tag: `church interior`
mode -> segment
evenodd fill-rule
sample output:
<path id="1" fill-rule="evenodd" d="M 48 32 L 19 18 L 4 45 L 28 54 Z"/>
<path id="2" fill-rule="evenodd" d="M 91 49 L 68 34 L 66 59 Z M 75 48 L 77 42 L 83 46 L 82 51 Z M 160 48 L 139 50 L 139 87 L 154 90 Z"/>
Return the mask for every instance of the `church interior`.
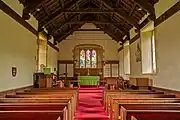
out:
<path id="1" fill-rule="evenodd" d="M 0 116 L 0 120 L 97 120 L 180 120 L 180 53 L 180 0 L 0 0 L 0 38 Z"/>

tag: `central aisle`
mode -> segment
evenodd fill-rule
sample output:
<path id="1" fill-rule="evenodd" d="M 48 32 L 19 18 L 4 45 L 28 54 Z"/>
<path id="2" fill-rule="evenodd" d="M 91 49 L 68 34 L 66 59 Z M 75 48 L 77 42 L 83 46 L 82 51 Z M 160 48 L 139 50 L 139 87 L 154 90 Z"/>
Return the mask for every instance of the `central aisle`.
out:
<path id="1" fill-rule="evenodd" d="M 75 118 L 75 120 L 108 120 L 108 116 L 104 109 L 102 104 L 101 101 L 102 103 L 103 93 L 103 88 L 80 88 L 79 91 L 79 102 Z"/>

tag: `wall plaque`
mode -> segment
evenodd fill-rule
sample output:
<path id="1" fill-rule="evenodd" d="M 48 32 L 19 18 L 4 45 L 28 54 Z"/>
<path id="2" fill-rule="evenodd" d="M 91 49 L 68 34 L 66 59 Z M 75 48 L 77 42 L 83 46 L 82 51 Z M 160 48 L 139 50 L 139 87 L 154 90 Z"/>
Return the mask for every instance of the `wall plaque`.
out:
<path id="1" fill-rule="evenodd" d="M 12 67 L 12 75 L 14 78 L 17 74 L 17 68 L 16 67 Z"/>

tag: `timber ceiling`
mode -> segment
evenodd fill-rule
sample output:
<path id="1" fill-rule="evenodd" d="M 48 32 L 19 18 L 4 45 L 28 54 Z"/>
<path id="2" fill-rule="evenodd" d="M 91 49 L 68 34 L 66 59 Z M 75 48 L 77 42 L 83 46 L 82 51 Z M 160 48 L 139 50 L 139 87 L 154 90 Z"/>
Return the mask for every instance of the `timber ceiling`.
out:
<path id="1" fill-rule="evenodd" d="M 38 20 L 39 24 L 38 27 L 38 31 L 43 31 L 44 27 L 48 31 L 48 35 L 54 36 L 54 45 L 60 42 L 82 26 L 83 24 L 88 23 L 92 23 L 101 30 L 110 36 L 118 42 L 124 43 L 129 37 L 129 30 L 134 26 L 138 31 L 141 25 L 139 23 L 145 15 L 149 15 L 149 20 L 154 20 L 155 18 L 154 6 L 159 0 L 19 0 L 24 7 L 22 17 L 26 20 L 30 19 L 30 14 L 34 16 Z"/>

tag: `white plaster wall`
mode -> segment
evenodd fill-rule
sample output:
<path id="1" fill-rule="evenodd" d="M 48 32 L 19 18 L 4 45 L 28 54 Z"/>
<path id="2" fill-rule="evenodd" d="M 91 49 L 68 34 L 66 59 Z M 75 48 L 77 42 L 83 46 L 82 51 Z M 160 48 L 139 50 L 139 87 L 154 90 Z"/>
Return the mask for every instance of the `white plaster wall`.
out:
<path id="1" fill-rule="evenodd" d="M 166 21 L 158 26 L 156 29 L 156 38 L 157 64 L 157 75 L 154 76 L 154 85 L 157 86 L 165 88 L 168 88 L 176 90 L 180 90 L 180 72 L 179 74 L 180 68 L 180 27 L 180 11 L 174 15 Z"/>
<path id="2" fill-rule="evenodd" d="M 36 61 L 35 59 L 37 47 L 36 39 L 38 39 L 34 35 L 7 15 L 1 11 L 0 12 L 0 16 L 1 20 L 0 25 L 1 26 L 0 33 L 1 38 L 0 43 L 0 74 L 1 78 L 0 83 L 0 91 L 1 91 L 22 87 L 32 85 L 33 81 L 33 72 L 35 72 L 36 68 Z M 18 70 L 16 77 L 12 77 L 12 67 L 16 66 Z"/>
<path id="3" fill-rule="evenodd" d="M 55 67 L 57 71 L 57 64 L 58 56 L 58 52 L 52 48 L 53 47 L 48 46 L 47 57 L 47 67 L 51 68 L 51 72 L 56 73 L 56 71 L 54 71 L 54 69 Z"/>
<path id="4" fill-rule="evenodd" d="M 106 34 L 103 33 L 105 32 L 99 31 L 89 31 L 87 32 L 77 31 L 75 32 L 67 38 L 61 42 L 59 44 L 59 51 L 60 49 L 59 56 L 59 60 L 72 60 L 73 58 L 72 59 L 73 54 L 72 51 L 76 45 L 83 44 L 94 44 L 101 45 L 105 51 L 104 54 L 105 60 L 119 60 L 118 55 L 118 48 L 119 46 L 115 40 L 114 40 Z M 81 27 L 84 29 L 89 28 L 94 29 L 92 28 L 97 28 L 92 24 L 85 24 L 85 25 Z"/>
<path id="5" fill-rule="evenodd" d="M 155 5 L 155 10 L 156 18 L 157 18 L 170 8 L 175 4 L 180 1 L 180 0 L 158 0 L 160 1 L 156 4 Z"/>
<path id="6" fill-rule="evenodd" d="M 136 58 L 137 44 L 140 43 L 140 39 L 137 40 L 131 44 L 130 45 L 130 57 L 131 61 L 130 59 L 131 69 L 131 76 L 134 77 L 139 77 L 141 74 L 141 62 L 136 62 Z"/>
<path id="7" fill-rule="evenodd" d="M 120 76 L 124 76 L 124 58 L 123 51 L 122 49 L 119 53 L 119 72 Z"/>

